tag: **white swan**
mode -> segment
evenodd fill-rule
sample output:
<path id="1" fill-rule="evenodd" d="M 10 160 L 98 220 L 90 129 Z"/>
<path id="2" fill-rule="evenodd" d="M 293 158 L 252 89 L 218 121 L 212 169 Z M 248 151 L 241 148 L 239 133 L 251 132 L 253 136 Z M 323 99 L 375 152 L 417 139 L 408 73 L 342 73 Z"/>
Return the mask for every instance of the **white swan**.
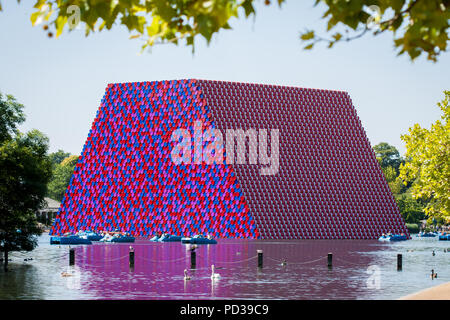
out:
<path id="1" fill-rule="evenodd" d="M 191 277 L 187 274 L 187 270 L 185 268 L 184 271 L 184 280 L 191 280 Z"/>
<path id="2" fill-rule="evenodd" d="M 221 277 L 220 274 L 216 273 L 214 273 L 214 265 L 212 265 L 211 268 L 211 280 L 221 279 L 219 278 Z"/>

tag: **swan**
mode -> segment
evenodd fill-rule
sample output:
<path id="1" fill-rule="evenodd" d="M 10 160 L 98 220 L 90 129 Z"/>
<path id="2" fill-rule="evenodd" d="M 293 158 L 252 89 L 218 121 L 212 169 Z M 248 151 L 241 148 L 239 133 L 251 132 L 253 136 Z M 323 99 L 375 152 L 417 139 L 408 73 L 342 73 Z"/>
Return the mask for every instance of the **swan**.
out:
<path id="1" fill-rule="evenodd" d="M 211 280 L 220 279 L 221 275 L 220 277 L 220 274 L 216 273 L 214 273 L 214 265 L 212 265 L 211 268 Z"/>
<path id="2" fill-rule="evenodd" d="M 184 280 L 191 280 L 191 277 L 187 274 L 187 270 L 185 268 L 184 271 Z"/>

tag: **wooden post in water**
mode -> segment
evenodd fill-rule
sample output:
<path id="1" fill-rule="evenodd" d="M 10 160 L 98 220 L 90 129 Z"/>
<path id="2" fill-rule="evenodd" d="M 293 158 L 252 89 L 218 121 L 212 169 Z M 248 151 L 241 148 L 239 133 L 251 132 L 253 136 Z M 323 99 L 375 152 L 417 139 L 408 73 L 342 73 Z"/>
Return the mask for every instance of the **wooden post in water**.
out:
<path id="1" fill-rule="evenodd" d="M 69 265 L 72 266 L 75 264 L 75 250 L 74 248 L 70 248 L 69 251 Z"/>
<path id="2" fill-rule="evenodd" d="M 133 247 L 130 246 L 129 257 L 129 264 L 130 268 L 134 268 L 135 260 L 135 255 Z"/>
<path id="3" fill-rule="evenodd" d="M 401 271 L 402 269 L 402 254 L 398 254 L 397 257 L 397 271 Z"/>
<path id="4" fill-rule="evenodd" d="M 195 248 L 191 248 L 191 269 L 195 269 L 196 267 L 196 253 Z"/>
<path id="5" fill-rule="evenodd" d="M 332 267 L 332 253 L 328 253 L 327 264 L 328 268 L 331 269 Z"/>
<path id="6" fill-rule="evenodd" d="M 263 251 L 261 250 L 257 250 L 258 260 L 258 268 L 263 268 Z"/>

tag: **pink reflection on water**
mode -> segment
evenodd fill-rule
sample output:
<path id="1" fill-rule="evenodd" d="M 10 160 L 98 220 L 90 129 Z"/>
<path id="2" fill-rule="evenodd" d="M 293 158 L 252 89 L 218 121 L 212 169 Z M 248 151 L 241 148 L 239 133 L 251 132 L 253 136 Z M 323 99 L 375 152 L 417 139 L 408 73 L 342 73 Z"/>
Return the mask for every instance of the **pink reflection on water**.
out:
<path id="1" fill-rule="evenodd" d="M 189 247 L 180 243 L 155 243 L 144 240 L 139 240 L 132 244 L 97 244 L 76 247 L 76 264 L 81 274 L 80 288 L 86 298 L 103 299 L 266 299 L 353 299 L 367 296 L 366 281 L 368 277 L 367 266 L 381 263 L 379 255 L 369 253 L 382 250 L 382 246 L 375 241 L 335 240 L 264 241 L 252 240 L 222 240 L 216 245 L 199 245 L 196 251 L 196 269 L 191 269 L 190 252 Z M 135 268 L 129 268 L 129 250 L 130 245 L 135 249 Z M 264 264 L 262 269 L 257 268 L 257 250 L 263 250 Z M 219 280 L 212 281 L 210 277 L 212 263 L 221 276 Z M 333 253 L 333 267 L 331 271 L 327 266 L 327 253 Z M 191 280 L 184 281 L 184 269 L 188 270 Z M 288 264 L 282 265 L 283 259 Z"/>

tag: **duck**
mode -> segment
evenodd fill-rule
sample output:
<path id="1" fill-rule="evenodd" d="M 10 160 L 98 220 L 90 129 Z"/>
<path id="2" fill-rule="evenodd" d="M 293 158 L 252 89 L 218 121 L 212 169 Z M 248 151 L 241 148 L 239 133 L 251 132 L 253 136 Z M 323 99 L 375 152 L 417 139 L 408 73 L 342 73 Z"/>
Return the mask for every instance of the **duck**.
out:
<path id="1" fill-rule="evenodd" d="M 187 270 L 185 268 L 184 271 L 184 280 L 191 280 L 191 277 L 187 274 Z"/>
<path id="2" fill-rule="evenodd" d="M 221 275 L 220 277 L 220 274 L 214 272 L 214 265 L 212 265 L 211 268 L 211 280 L 215 280 L 220 279 Z"/>

